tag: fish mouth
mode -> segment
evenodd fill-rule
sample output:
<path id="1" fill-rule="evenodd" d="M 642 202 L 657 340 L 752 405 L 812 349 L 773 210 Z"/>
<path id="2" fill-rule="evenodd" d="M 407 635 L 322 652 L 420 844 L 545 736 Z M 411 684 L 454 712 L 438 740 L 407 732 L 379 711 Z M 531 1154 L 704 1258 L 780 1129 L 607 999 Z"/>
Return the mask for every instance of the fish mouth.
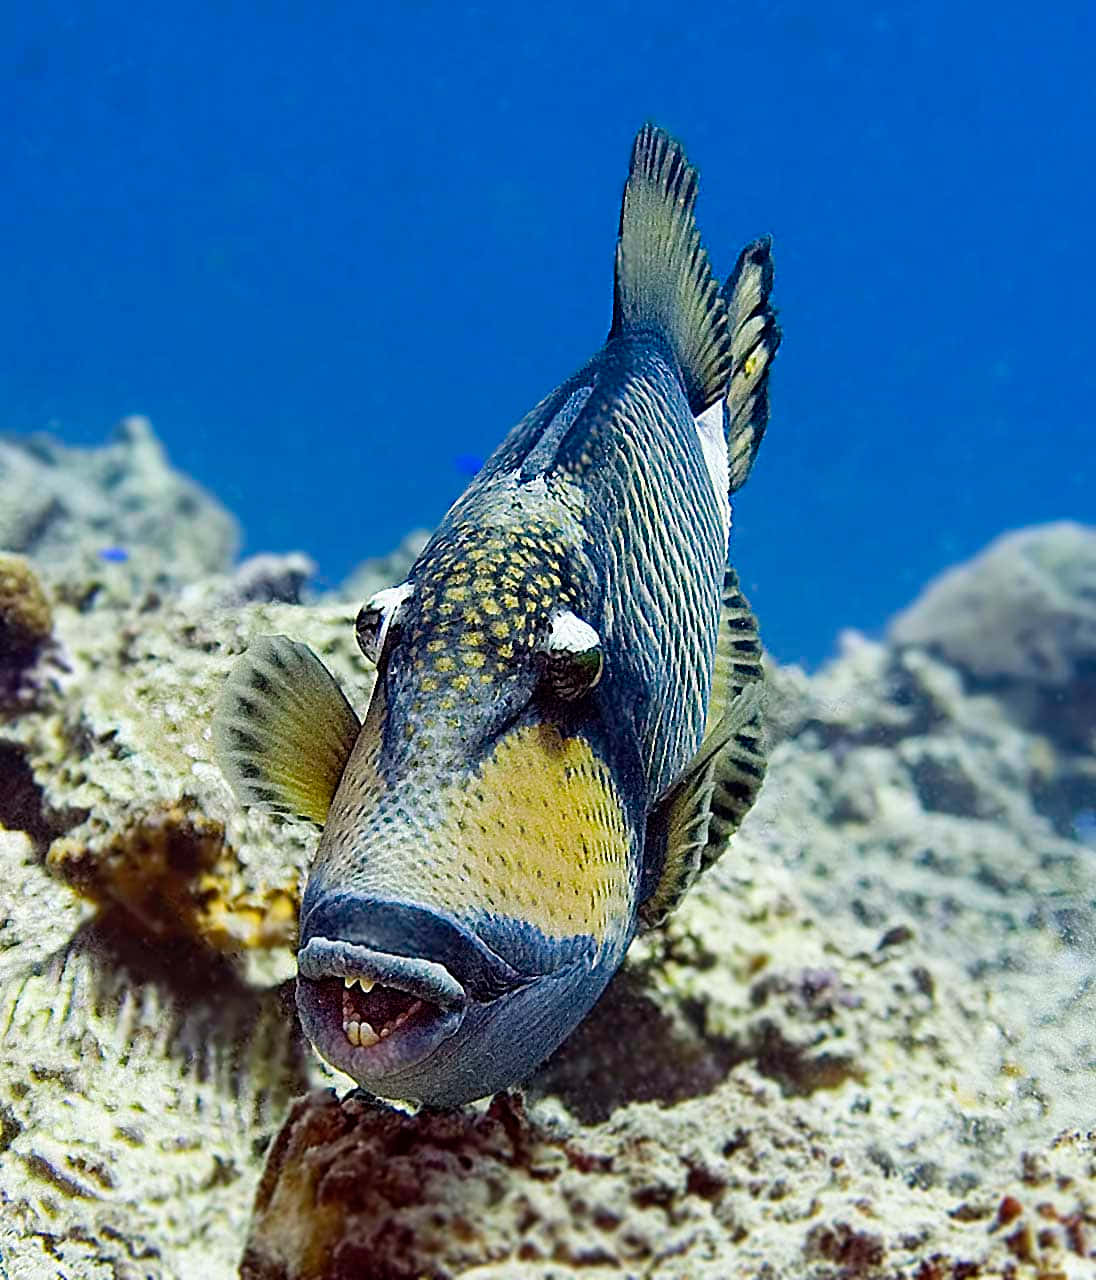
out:
<path id="1" fill-rule="evenodd" d="M 461 983 L 440 963 L 376 951 L 362 945 L 313 936 L 298 955 L 297 1005 L 305 1032 L 326 1060 L 362 1083 L 373 1083 L 418 1064 L 459 1029 L 470 1001 Z"/>

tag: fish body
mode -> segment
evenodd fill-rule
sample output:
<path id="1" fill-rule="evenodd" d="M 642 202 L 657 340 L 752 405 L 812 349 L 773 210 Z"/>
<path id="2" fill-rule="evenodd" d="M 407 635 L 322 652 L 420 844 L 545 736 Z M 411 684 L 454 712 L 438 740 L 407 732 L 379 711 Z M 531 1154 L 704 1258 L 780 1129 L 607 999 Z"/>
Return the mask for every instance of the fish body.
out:
<path id="1" fill-rule="evenodd" d="M 696 177 L 673 140 L 648 125 L 637 137 L 621 220 L 613 327 L 603 350 L 516 424 L 444 519 L 402 583 L 369 601 L 358 617 L 359 643 L 378 668 L 375 690 L 361 727 L 329 675 L 303 647 L 278 637 L 250 652 L 227 689 L 216 731 L 224 768 L 244 800 L 308 815 L 324 826 L 300 911 L 298 1006 L 303 1026 L 321 1054 L 375 1093 L 443 1105 L 466 1101 L 523 1080 L 585 1015 L 619 965 L 638 927 L 670 910 L 752 801 L 765 767 L 760 738 L 760 651 L 752 616 L 726 569 L 731 491 L 747 474 L 767 419 L 766 371 L 779 339 L 769 304 L 768 242 L 749 245 L 724 293 L 718 292 L 692 221 Z"/>

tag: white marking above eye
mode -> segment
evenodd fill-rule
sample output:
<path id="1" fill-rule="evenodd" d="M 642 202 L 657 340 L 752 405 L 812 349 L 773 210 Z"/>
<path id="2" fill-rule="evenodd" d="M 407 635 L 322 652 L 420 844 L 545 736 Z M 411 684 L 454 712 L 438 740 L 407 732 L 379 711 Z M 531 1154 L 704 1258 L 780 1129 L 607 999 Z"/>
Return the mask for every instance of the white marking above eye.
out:
<path id="1" fill-rule="evenodd" d="M 384 648 L 384 643 L 389 629 L 401 606 L 414 592 L 414 586 L 406 581 L 396 586 L 380 590 L 367 600 L 359 613 L 359 624 L 364 614 L 373 613 L 379 614 L 373 633 L 358 631 L 358 643 L 368 660 L 377 663 Z"/>
<path id="2" fill-rule="evenodd" d="M 365 607 L 370 610 L 375 609 L 387 612 L 396 608 L 414 593 L 414 586 L 409 582 L 405 581 L 404 583 L 378 591 L 367 601 Z"/>
<path id="3" fill-rule="evenodd" d="M 547 640 L 548 651 L 556 653 L 584 653 L 599 646 L 601 642 L 598 632 L 585 621 L 568 609 L 554 615 Z"/>

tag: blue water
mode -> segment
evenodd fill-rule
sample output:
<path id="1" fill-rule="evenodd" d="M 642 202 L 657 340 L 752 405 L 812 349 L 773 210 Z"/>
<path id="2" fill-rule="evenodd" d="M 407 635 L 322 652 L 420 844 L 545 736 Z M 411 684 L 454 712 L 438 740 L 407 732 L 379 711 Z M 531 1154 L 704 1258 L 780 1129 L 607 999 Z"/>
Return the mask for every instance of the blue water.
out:
<path id="1" fill-rule="evenodd" d="M 703 8 L 614 0 L 595 5 L 195 3 L 171 7 L 41 1 L 8 8 L 0 59 L 0 430 L 52 429 L 73 442 L 99 441 L 123 413 L 148 413 L 177 461 L 243 517 L 249 550 L 304 548 L 334 583 L 362 557 L 389 549 L 409 527 L 434 523 L 505 428 L 600 345 L 610 318 L 612 248 L 631 135 L 648 116 L 679 135 L 702 172 L 701 227 L 721 273 L 750 236 L 773 233 L 785 340 L 774 375 L 773 420 L 753 478 L 737 503 L 735 557 L 771 648 L 782 660 L 822 660 L 843 625 L 877 632 L 929 576 L 1009 527 L 1067 516 L 1096 522 L 1092 344 L 1096 11 L 1090 3 L 712 4 Z"/>

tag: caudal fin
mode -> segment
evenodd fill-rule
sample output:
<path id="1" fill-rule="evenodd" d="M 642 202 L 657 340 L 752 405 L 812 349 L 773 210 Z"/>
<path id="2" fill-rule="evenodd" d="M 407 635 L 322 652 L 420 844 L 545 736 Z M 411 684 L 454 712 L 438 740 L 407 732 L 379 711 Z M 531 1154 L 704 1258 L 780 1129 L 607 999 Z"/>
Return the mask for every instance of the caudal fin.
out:
<path id="1" fill-rule="evenodd" d="M 680 367 L 691 409 L 696 416 L 725 395 L 733 366 L 732 335 L 728 322 L 726 302 L 713 275 L 694 220 L 698 178 L 679 144 L 661 129 L 647 123 L 636 137 L 622 203 L 616 261 L 613 336 L 629 331 L 653 330 L 669 341 Z"/>

